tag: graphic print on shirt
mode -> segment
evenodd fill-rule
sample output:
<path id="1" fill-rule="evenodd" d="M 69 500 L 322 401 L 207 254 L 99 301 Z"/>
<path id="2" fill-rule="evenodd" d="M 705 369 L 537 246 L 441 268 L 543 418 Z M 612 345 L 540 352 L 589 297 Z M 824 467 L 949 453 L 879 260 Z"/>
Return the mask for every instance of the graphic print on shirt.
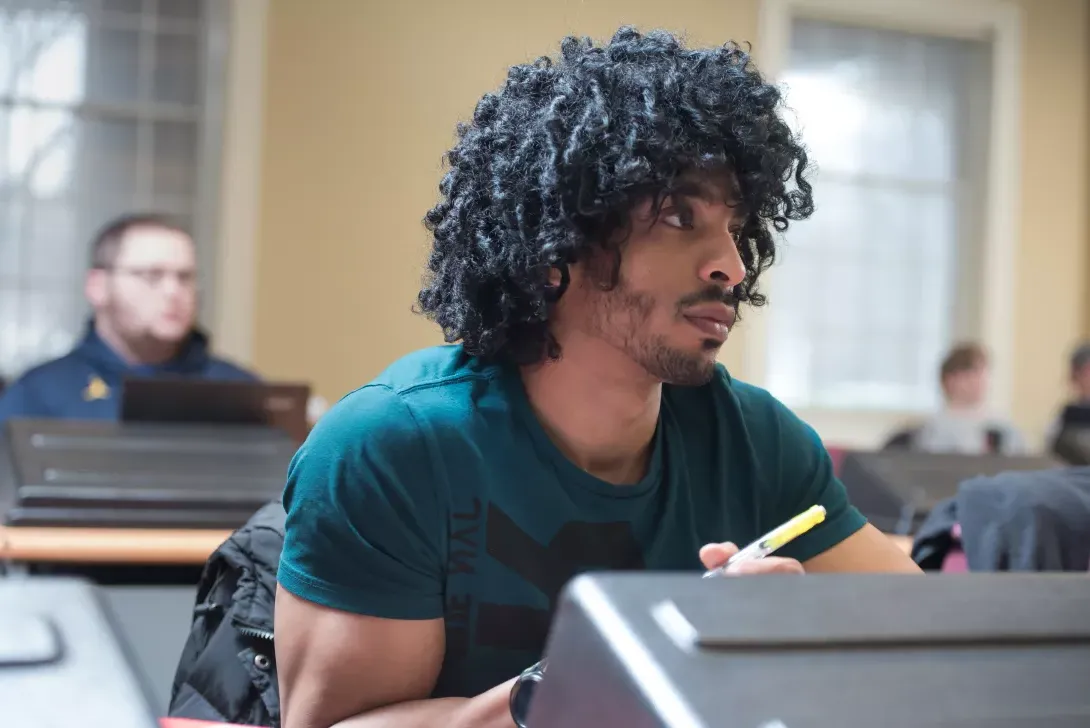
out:
<path id="1" fill-rule="evenodd" d="M 474 635 L 473 646 L 507 650 L 540 652 L 544 649 L 552 616 L 562 587 L 577 574 L 590 570 L 631 570 L 644 568 L 643 554 L 628 522 L 597 523 L 573 521 L 564 524 L 548 544 L 537 542 L 505 512 L 493 504 L 484 507 L 479 499 L 474 498 L 470 507 L 454 514 L 448 570 L 451 575 L 476 576 L 482 537 L 487 544 L 486 554 L 538 589 L 548 600 L 548 609 L 516 604 L 475 603 L 472 593 L 450 590 L 446 603 L 447 653 L 454 659 L 464 656 L 470 648 L 470 634 Z"/>
<path id="2" fill-rule="evenodd" d="M 549 608 L 545 610 L 529 606 L 483 603 L 478 606 L 475 642 L 478 646 L 503 649 L 540 651 L 544 648 L 552 616 L 562 587 L 577 574 L 592 569 L 623 570 L 644 568 L 642 553 L 628 522 L 595 523 L 572 521 L 564 524 L 549 543 L 544 545 L 535 540 L 502 510 L 490 504 L 486 526 L 487 554 L 539 589 L 548 599 Z"/>
<path id="3" fill-rule="evenodd" d="M 483 510 L 481 500 L 475 496 L 465 509 L 453 512 L 448 565 L 448 576 L 462 575 L 457 581 L 464 584 L 467 576 L 471 578 L 476 575 L 476 564 L 483 535 Z M 473 611 L 473 596 L 471 592 L 448 589 L 445 608 L 446 652 L 448 658 L 461 659 L 468 653 L 470 628 Z"/>

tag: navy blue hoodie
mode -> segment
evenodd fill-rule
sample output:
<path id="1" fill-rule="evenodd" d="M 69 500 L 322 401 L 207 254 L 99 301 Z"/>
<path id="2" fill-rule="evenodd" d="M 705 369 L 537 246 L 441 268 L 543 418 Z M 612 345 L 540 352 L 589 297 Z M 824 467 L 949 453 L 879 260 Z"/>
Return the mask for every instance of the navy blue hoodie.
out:
<path id="1" fill-rule="evenodd" d="M 254 381 L 258 379 L 254 374 L 210 355 L 208 338 L 198 330 L 193 332 L 177 357 L 163 364 L 131 366 L 115 353 L 97 334 L 91 321 L 81 342 L 67 355 L 40 365 L 28 371 L 0 394 L 0 426 L 11 417 L 33 417 L 79 419 L 119 419 L 122 381 L 125 377 L 184 376 L 213 380 L 233 380 Z"/>

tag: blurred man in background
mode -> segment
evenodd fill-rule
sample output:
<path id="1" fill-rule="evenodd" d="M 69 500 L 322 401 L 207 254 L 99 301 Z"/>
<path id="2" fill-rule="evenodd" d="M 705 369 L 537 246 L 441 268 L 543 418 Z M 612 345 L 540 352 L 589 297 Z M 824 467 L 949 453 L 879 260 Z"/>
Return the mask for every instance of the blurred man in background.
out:
<path id="1" fill-rule="evenodd" d="M 198 297 L 195 241 L 182 227 L 160 215 L 130 215 L 113 220 L 101 230 L 92 243 L 91 266 L 85 280 L 85 293 L 93 313 L 83 338 L 68 355 L 32 368 L 0 394 L 0 424 L 12 417 L 50 417 L 80 419 L 112 419 L 118 416 L 122 382 L 125 377 L 183 376 L 222 380 L 256 380 L 254 374 L 210 355 L 208 338 L 195 325 Z"/>
<path id="2" fill-rule="evenodd" d="M 955 346 L 943 361 L 940 370 L 940 379 L 944 400 L 944 408 L 924 422 L 914 435 L 913 445 L 915 449 L 929 452 L 971 454 L 1001 453 L 1009 455 L 1024 454 L 1027 449 L 1024 438 L 1013 424 L 990 414 L 985 407 L 989 383 L 989 363 L 986 351 L 978 344 L 968 343 Z"/>

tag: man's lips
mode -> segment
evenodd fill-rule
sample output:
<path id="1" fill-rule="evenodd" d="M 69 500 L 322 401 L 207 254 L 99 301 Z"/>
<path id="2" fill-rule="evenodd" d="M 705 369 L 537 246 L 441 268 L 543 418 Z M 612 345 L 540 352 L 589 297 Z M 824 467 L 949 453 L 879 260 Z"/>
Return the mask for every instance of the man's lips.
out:
<path id="1" fill-rule="evenodd" d="M 725 340 L 736 319 L 736 311 L 731 307 L 721 304 L 709 304 L 694 307 L 684 311 L 683 315 L 688 321 L 707 335 L 720 340 Z"/>

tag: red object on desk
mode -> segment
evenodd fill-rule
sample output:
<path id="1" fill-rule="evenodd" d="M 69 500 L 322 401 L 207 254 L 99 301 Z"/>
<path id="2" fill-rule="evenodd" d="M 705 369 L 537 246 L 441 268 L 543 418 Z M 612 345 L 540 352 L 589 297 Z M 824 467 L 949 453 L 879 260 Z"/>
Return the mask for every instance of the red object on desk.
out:
<path id="1" fill-rule="evenodd" d="M 179 718 L 159 718 L 160 728 L 240 728 L 235 724 L 221 723 Z"/>

